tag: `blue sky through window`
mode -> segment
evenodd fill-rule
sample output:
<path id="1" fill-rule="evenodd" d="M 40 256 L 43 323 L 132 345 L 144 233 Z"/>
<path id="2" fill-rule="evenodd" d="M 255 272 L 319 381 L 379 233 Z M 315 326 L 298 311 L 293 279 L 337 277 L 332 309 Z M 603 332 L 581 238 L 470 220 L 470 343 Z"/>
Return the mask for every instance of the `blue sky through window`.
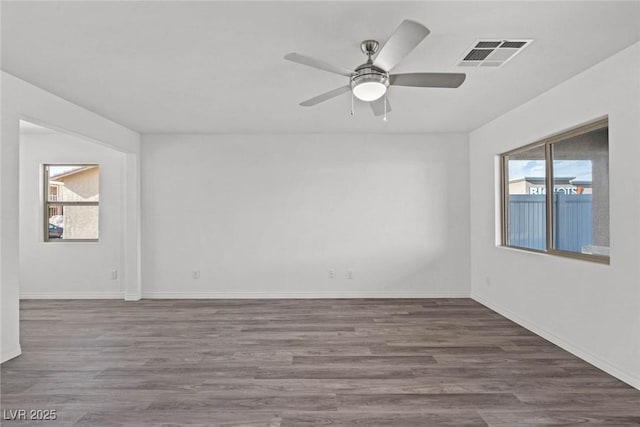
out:
<path id="1" fill-rule="evenodd" d="M 592 181 L 592 164 L 591 160 L 553 160 L 554 175 L 558 177 L 574 177 L 579 181 Z M 527 177 L 545 177 L 545 164 L 544 160 L 509 160 L 508 168 L 509 172 L 509 181 Z"/>
<path id="2" fill-rule="evenodd" d="M 82 168 L 82 166 L 72 165 L 50 165 L 49 168 L 49 175 L 50 177 L 54 177 L 73 170 Z"/>

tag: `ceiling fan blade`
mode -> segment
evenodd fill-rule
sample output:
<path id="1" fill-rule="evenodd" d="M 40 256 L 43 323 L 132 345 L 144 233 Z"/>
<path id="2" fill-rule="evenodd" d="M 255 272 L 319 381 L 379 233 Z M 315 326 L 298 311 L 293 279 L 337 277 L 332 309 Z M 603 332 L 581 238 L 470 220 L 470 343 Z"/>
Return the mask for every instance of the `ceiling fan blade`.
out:
<path id="1" fill-rule="evenodd" d="M 390 75 L 390 85 L 399 86 L 421 87 L 440 88 L 457 88 L 465 81 L 466 75 L 462 73 L 408 73 L 406 74 L 398 74 Z"/>
<path id="2" fill-rule="evenodd" d="M 300 103 L 300 105 L 306 107 L 313 106 L 320 103 L 328 100 L 351 90 L 351 87 L 348 85 L 333 90 L 317 96 Z"/>
<path id="3" fill-rule="evenodd" d="M 296 53 L 290 53 L 286 55 L 285 54 L 284 59 L 304 65 L 345 76 L 350 77 L 354 72 L 345 68 L 335 66 L 324 61 L 316 59 L 303 55 Z"/>
<path id="4" fill-rule="evenodd" d="M 410 20 L 404 20 L 387 41 L 381 49 L 375 59 L 374 65 L 388 72 L 392 69 L 420 43 L 430 32 L 428 29 L 421 24 Z"/>
<path id="5" fill-rule="evenodd" d="M 385 114 L 385 102 L 386 104 L 386 111 L 388 114 L 391 110 L 390 104 L 388 100 L 388 96 L 383 96 L 369 103 L 372 110 L 374 116 L 381 116 Z"/>

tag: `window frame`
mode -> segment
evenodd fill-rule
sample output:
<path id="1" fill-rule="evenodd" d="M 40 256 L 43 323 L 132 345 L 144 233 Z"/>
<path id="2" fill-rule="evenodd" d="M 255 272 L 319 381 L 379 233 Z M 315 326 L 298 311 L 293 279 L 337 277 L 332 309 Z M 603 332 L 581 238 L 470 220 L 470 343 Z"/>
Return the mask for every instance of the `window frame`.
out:
<path id="1" fill-rule="evenodd" d="M 92 163 L 47 163 L 42 165 L 43 177 L 43 225 L 43 242 L 48 243 L 67 243 L 65 242 L 80 243 L 85 242 L 90 243 L 99 242 L 99 237 L 94 239 L 49 239 L 49 208 L 55 206 L 96 206 L 100 212 L 100 200 L 96 201 L 49 201 L 49 188 L 50 184 L 49 169 L 52 166 L 68 166 L 89 167 L 94 166 L 98 168 L 98 175 L 100 172 L 100 165 Z M 99 218 L 98 220 L 98 237 L 99 235 Z"/>
<path id="2" fill-rule="evenodd" d="M 553 168 L 552 145 L 577 136 L 609 127 L 608 116 L 588 123 L 563 131 L 529 144 L 504 152 L 500 154 L 500 164 L 501 220 L 501 233 L 500 246 L 507 248 L 537 253 L 547 254 L 605 264 L 610 265 L 610 256 L 580 253 L 557 249 L 553 248 L 553 198 L 554 192 L 548 190 L 553 188 Z M 508 190 L 507 157 L 525 151 L 544 146 L 545 156 L 545 224 L 546 250 L 540 250 L 507 244 L 508 228 Z"/>

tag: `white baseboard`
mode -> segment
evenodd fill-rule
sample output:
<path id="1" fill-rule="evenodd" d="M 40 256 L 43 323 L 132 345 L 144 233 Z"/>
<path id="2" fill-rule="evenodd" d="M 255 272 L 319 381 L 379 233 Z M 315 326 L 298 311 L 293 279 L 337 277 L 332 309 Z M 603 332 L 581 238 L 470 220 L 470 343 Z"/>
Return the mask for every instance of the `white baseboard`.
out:
<path id="1" fill-rule="evenodd" d="M 20 344 L 16 347 L 15 347 L 9 351 L 5 352 L 3 351 L 0 357 L 0 363 L 3 363 L 18 356 L 22 353 Z"/>
<path id="2" fill-rule="evenodd" d="M 471 298 L 476 301 L 501 315 L 518 324 L 587 362 L 607 373 L 639 390 L 640 390 L 640 378 L 631 373 L 612 364 L 606 361 L 566 339 L 559 336 L 552 332 L 540 327 L 534 323 L 521 317 L 512 311 L 472 293 Z"/>
<path id="3" fill-rule="evenodd" d="M 152 291 L 150 292 L 143 292 L 142 298 L 157 299 L 318 299 L 341 298 L 469 298 L 470 294 L 462 292 L 442 292 L 420 291 L 333 291 L 311 292 L 279 291 L 260 292 L 256 291 L 252 292 L 228 292 L 220 291 L 198 292 L 186 292 Z"/>
<path id="4" fill-rule="evenodd" d="M 140 294 L 125 294 L 124 299 L 126 301 L 138 301 L 142 298 Z"/>
<path id="5" fill-rule="evenodd" d="M 33 292 L 24 292 L 20 293 L 20 299 L 123 299 L 124 295 L 123 292 L 118 291 L 116 292 L 51 292 L 47 293 Z"/>

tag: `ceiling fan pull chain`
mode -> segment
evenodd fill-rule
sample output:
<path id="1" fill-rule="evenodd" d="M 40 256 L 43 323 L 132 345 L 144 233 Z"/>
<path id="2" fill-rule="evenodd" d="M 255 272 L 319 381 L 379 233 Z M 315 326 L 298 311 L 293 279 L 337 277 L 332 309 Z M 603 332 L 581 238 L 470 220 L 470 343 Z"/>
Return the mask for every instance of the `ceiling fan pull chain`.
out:
<path id="1" fill-rule="evenodd" d="M 387 116 L 387 94 L 385 91 L 384 98 L 384 114 L 383 121 L 386 122 L 388 121 Z"/>
<path id="2" fill-rule="evenodd" d="M 351 93 L 351 106 L 350 115 L 353 116 L 354 116 L 354 95 L 352 90 Z"/>

